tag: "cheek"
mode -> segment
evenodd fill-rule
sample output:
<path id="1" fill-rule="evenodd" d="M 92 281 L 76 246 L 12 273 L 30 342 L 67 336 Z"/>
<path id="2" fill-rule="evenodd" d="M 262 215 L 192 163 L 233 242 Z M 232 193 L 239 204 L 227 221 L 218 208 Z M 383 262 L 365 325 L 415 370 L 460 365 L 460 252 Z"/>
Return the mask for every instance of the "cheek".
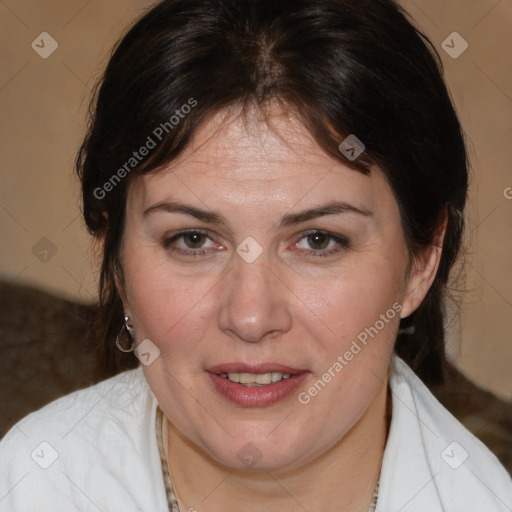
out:
<path id="1" fill-rule="evenodd" d="M 157 345 L 163 355 L 171 349 L 181 349 L 188 354 L 204 328 L 208 305 L 208 294 L 216 281 L 189 276 L 170 275 L 168 266 L 147 254 L 137 254 L 134 252 L 124 261 L 125 269 L 127 298 L 135 325 L 138 340 L 148 338 Z"/>
<path id="2" fill-rule="evenodd" d="M 149 338 L 164 352 L 169 349 L 169 342 L 184 344 L 186 348 L 191 348 L 211 322 L 215 320 L 216 309 L 220 307 L 226 297 L 222 290 L 224 285 L 219 277 L 170 274 L 169 268 L 165 263 L 156 261 L 146 254 L 137 255 L 133 250 L 125 262 L 126 287 L 128 302 L 137 329 L 138 339 Z M 373 326 L 380 316 L 390 309 L 400 296 L 401 285 L 400 274 L 387 264 L 376 260 L 358 268 L 352 268 L 349 272 L 341 271 L 336 278 L 308 279 L 288 276 L 287 283 L 293 293 L 289 298 L 290 304 L 283 306 L 291 309 L 297 323 L 302 324 L 320 339 L 333 338 L 340 340 L 352 339 L 365 329 Z M 294 301 L 293 295 L 300 300 Z"/>
<path id="3" fill-rule="evenodd" d="M 313 367 L 316 381 L 305 389 L 299 400 L 301 404 L 314 403 L 315 410 L 320 410 L 327 421 L 337 428 L 342 424 L 345 429 L 351 425 L 350 419 L 357 419 L 363 412 L 385 378 L 400 319 L 401 273 L 399 265 L 391 266 L 387 262 L 375 260 L 371 264 L 365 265 L 337 280 L 333 280 L 319 293 L 318 289 L 311 285 L 308 298 L 303 302 L 313 305 L 315 316 L 321 319 L 308 324 L 310 337 L 315 341 Z"/>
<path id="4" fill-rule="evenodd" d="M 377 323 L 377 327 L 383 338 L 392 334 L 399 322 L 403 284 L 401 266 L 374 257 L 366 263 L 339 273 L 337 278 L 328 279 L 323 283 L 317 282 L 296 291 L 304 306 L 304 312 L 311 311 L 316 321 L 312 320 L 311 325 L 316 325 L 317 334 L 321 337 L 332 340 L 338 349 Z"/>

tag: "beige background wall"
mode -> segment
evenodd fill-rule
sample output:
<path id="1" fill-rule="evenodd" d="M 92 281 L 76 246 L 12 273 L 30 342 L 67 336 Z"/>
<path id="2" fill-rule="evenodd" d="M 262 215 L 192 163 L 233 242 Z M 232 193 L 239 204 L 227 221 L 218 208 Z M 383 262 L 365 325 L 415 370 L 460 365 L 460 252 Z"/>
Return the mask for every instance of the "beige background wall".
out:
<path id="1" fill-rule="evenodd" d="M 104 67 L 109 50 L 128 24 L 152 2 L 131 0 L 5 0 L 0 3 L 0 109 L 2 115 L 0 129 L 0 276 L 10 281 L 27 282 L 84 301 L 94 299 L 97 275 L 90 247 L 90 240 L 80 219 L 78 187 L 72 171 L 74 156 L 84 132 L 86 108 L 91 88 Z M 512 0 L 404 0 L 402 4 L 436 45 L 445 65 L 447 80 L 468 138 L 473 170 L 468 219 L 467 291 L 464 297 L 463 317 L 460 325 L 455 322 L 451 328 L 449 349 L 460 368 L 475 381 L 508 399 L 512 399 L 512 83 L 511 51 L 512 47 Z M 44 49 L 39 34 L 48 32 L 58 44 L 57 50 L 45 60 L 30 45 L 35 39 L 40 52 L 49 51 L 51 41 L 44 35 Z M 450 52 L 460 52 L 462 41 L 447 36 L 457 31 L 470 46 L 456 59 L 444 52 L 443 43 L 453 47 Z"/>

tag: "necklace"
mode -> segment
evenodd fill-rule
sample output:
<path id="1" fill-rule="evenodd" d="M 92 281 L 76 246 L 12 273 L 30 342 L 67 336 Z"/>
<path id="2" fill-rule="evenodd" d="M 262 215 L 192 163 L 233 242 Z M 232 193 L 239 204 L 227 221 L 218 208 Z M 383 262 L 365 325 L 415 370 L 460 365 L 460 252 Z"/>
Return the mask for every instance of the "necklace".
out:
<path id="1" fill-rule="evenodd" d="M 377 504 L 378 499 L 378 495 L 380 479 L 380 472 L 376 484 L 370 505 L 368 509 L 368 512 L 375 512 Z"/>
<path id="2" fill-rule="evenodd" d="M 161 464 L 164 483 L 167 499 L 169 512 L 180 512 L 179 506 L 176 498 L 176 494 L 184 504 L 176 489 L 176 492 L 172 485 L 166 453 L 163 440 L 164 438 L 168 438 L 163 433 L 165 423 L 162 409 L 157 405 L 156 432 L 157 441 Z M 380 472 L 372 497 L 372 499 L 367 512 L 375 512 L 377 504 L 380 476 Z"/>

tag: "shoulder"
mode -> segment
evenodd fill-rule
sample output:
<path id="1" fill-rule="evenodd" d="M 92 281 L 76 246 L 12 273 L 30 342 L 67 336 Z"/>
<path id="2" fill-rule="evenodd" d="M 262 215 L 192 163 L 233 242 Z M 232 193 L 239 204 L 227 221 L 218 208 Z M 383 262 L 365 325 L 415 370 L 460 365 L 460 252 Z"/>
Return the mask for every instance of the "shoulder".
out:
<path id="1" fill-rule="evenodd" d="M 53 510 L 111 510 L 114 502 L 117 508 L 127 510 L 140 510 L 134 506 L 137 500 L 130 486 L 134 479 L 155 487 L 153 494 L 157 496 L 163 492 L 158 487 L 159 460 L 154 432 L 156 401 L 147 384 L 140 367 L 60 398 L 24 418 L 11 429 L 0 443 L 0 510 L 18 511 L 49 507 Z"/>
<path id="2" fill-rule="evenodd" d="M 454 417 L 434 396 L 403 360 L 394 355 L 391 367 L 390 386 L 392 393 L 392 421 L 383 464 L 383 483 L 388 486 L 388 491 L 405 512 L 427 506 L 432 510 L 447 512 L 458 510 L 479 510 L 508 511 L 512 509 L 512 480 L 495 455 Z M 402 485 L 391 485 L 390 475 L 401 478 Z"/>
<path id="3" fill-rule="evenodd" d="M 100 430 L 102 435 L 114 424 L 120 422 L 129 415 L 136 417 L 137 410 L 146 402 L 152 399 L 141 369 L 137 368 L 120 374 L 89 387 L 73 392 L 50 403 L 38 410 L 28 415 L 16 424 L 7 434 L 0 445 L 4 449 L 10 446 L 14 447 L 18 443 L 24 443 L 23 439 L 45 437 L 65 439 L 72 433 L 75 441 L 96 435 Z"/>

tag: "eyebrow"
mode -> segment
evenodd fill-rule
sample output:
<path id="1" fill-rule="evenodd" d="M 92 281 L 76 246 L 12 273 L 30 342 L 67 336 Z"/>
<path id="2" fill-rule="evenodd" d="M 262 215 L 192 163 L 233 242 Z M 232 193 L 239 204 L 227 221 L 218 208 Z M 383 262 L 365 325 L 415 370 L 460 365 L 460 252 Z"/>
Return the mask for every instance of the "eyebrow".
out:
<path id="1" fill-rule="evenodd" d="M 363 207 L 357 207 L 349 203 L 336 201 L 331 201 L 322 205 L 301 211 L 285 215 L 280 219 L 279 226 L 286 227 L 306 222 L 319 217 L 330 215 L 337 215 L 345 213 L 352 213 L 367 217 L 372 216 L 373 212 Z M 144 216 L 159 212 L 176 213 L 188 215 L 209 224 L 214 224 L 227 227 L 229 223 L 223 216 L 217 213 L 190 205 L 174 201 L 160 202 L 146 209 L 143 213 Z"/>
<path id="2" fill-rule="evenodd" d="M 298 212 L 284 215 L 281 219 L 280 224 L 281 227 L 285 227 L 305 222 L 315 218 L 330 215 L 337 215 L 345 213 L 354 213 L 366 217 L 374 215 L 371 211 L 363 207 L 357 207 L 349 203 L 336 201 L 331 201 L 322 205 Z"/>

